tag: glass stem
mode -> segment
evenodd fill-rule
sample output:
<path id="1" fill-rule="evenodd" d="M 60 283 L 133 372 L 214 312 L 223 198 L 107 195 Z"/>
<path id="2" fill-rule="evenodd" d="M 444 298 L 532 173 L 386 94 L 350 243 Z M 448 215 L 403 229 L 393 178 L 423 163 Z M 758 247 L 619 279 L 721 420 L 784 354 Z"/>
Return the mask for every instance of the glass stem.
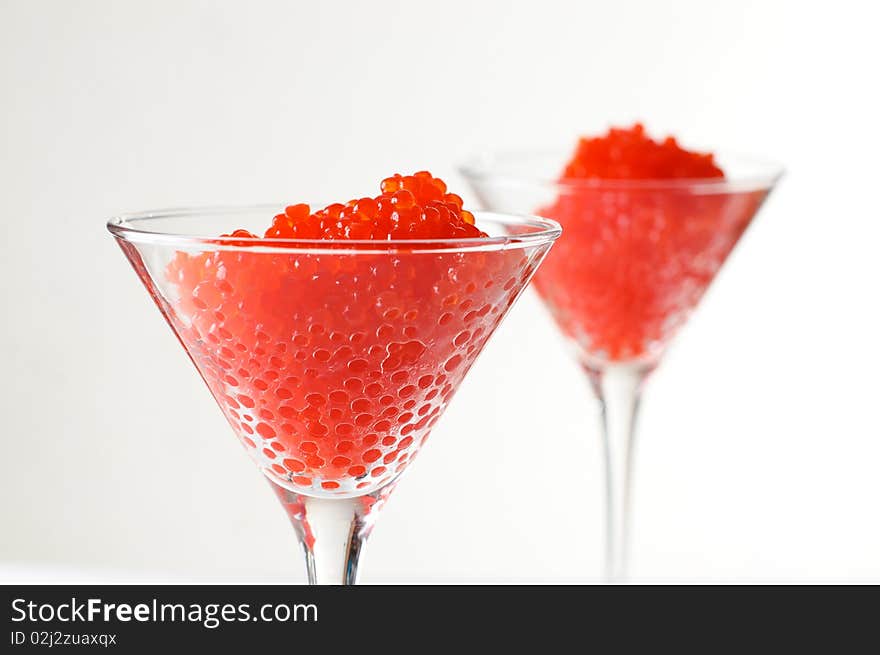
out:
<path id="1" fill-rule="evenodd" d="M 295 493 L 269 480 L 270 484 L 284 507 L 304 554 L 309 583 L 313 585 L 352 585 L 357 583 L 358 566 L 363 546 L 372 530 L 376 518 L 391 491 L 393 484 L 368 495 L 352 498 L 318 498 Z"/>
<path id="2" fill-rule="evenodd" d="M 606 536 L 605 579 L 610 582 L 619 582 L 626 578 L 630 530 L 631 481 L 635 431 L 642 386 L 652 367 L 645 364 L 611 364 L 596 368 L 585 366 L 594 391 L 600 403 L 605 460 L 606 506 Z"/>

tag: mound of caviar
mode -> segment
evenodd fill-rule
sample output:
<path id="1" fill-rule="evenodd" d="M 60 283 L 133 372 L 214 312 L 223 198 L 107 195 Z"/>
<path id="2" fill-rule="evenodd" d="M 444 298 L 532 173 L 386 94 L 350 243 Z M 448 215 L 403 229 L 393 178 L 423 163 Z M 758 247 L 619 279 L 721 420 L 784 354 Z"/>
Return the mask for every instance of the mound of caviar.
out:
<path id="1" fill-rule="evenodd" d="M 674 137 L 668 135 L 663 141 L 655 141 L 648 136 L 643 126 L 637 123 L 632 128 L 611 128 L 606 135 L 591 138 L 585 137 L 580 139 L 574 154 L 562 173 L 562 179 L 621 179 L 634 180 L 665 179 L 699 179 L 723 177 L 724 173 L 715 163 L 713 154 L 688 151 L 680 147 Z"/>
<path id="2" fill-rule="evenodd" d="M 274 218 L 272 226 L 265 233 L 265 238 L 290 238 L 332 240 L 344 239 L 369 240 L 410 239 L 451 239 L 487 236 L 474 226 L 474 215 L 463 208 L 462 198 L 456 194 L 447 192 L 447 185 L 439 178 L 434 177 L 428 172 L 422 171 L 409 176 L 395 175 L 382 181 L 381 194 L 375 197 L 355 199 L 344 204 L 336 203 L 314 212 L 305 204 L 292 205 Z"/>
<path id="3" fill-rule="evenodd" d="M 695 194 L 687 184 L 665 184 L 663 180 L 724 180 L 724 174 L 712 155 L 684 150 L 671 136 L 657 142 L 649 137 L 639 123 L 630 128 L 611 128 L 605 135 L 581 139 L 561 176 L 561 183 L 570 182 L 551 205 L 538 209 L 536 213 L 560 221 L 565 231 L 536 276 L 535 284 L 563 331 L 577 344 L 587 363 L 655 360 L 704 293 L 763 200 L 764 192 L 727 192 L 722 185 Z M 651 184 L 628 184 L 628 181 L 651 180 Z"/>
<path id="4" fill-rule="evenodd" d="M 268 252 L 248 247 L 177 253 L 165 271 L 171 290 L 164 312 L 245 448 L 268 477 L 288 490 L 314 495 L 361 495 L 377 490 L 401 473 L 419 451 L 474 359 L 540 263 L 544 248 L 407 250 L 396 245 L 386 251 L 299 247 L 290 241 Z M 426 173 L 385 179 L 380 196 L 331 206 L 312 214 L 306 205 L 294 205 L 278 216 L 266 235 L 270 238 L 348 239 L 453 238 L 482 235 L 456 195 L 447 192 L 444 183 Z M 252 233 L 238 229 L 227 236 L 253 240 Z"/>

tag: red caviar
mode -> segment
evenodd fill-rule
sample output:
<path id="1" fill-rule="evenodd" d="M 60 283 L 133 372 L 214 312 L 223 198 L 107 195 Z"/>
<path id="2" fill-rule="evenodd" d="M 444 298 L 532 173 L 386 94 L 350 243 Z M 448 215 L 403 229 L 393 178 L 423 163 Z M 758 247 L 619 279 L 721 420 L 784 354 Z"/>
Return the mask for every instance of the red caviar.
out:
<path id="1" fill-rule="evenodd" d="M 256 248 L 220 249 L 199 253 L 178 252 L 165 271 L 174 292 L 163 309 L 242 443 L 268 477 L 290 490 L 318 495 L 357 495 L 371 492 L 397 476 L 414 457 L 480 350 L 540 262 L 545 247 L 487 250 L 408 251 L 395 246 L 386 253 L 319 250 L 291 242 L 267 252 Z M 379 197 L 330 206 L 313 214 L 306 205 L 293 205 L 277 216 L 266 237 L 327 239 L 452 238 L 482 236 L 457 195 L 447 192 L 444 182 L 426 173 L 386 178 Z M 253 239 L 253 234 L 239 229 L 228 236 Z"/>
<path id="2" fill-rule="evenodd" d="M 536 212 L 561 222 L 564 233 L 536 276 L 535 284 L 565 333 L 577 343 L 587 363 L 655 359 L 695 306 L 754 215 L 765 194 L 761 191 L 727 191 L 723 186 L 724 173 L 711 155 L 682 149 L 673 137 L 654 142 L 639 123 L 630 128 L 612 128 L 606 135 L 580 140 L 560 179 L 561 191 L 554 203 Z M 686 180 L 696 179 L 723 184 L 695 192 Z"/>
<path id="3" fill-rule="evenodd" d="M 581 179 L 626 179 L 630 180 L 671 179 L 700 179 L 724 177 L 724 173 L 715 163 L 713 154 L 692 152 L 680 147 L 674 137 L 668 136 L 662 141 L 654 141 L 646 133 L 643 125 L 637 123 L 631 128 L 611 128 L 606 135 L 598 137 L 584 137 L 580 139 L 574 154 L 566 166 L 562 176 L 562 180 Z"/>
<path id="4" fill-rule="evenodd" d="M 273 238 L 383 240 L 390 239 L 451 239 L 487 236 L 474 226 L 474 215 L 463 208 L 462 197 L 448 191 L 445 183 L 424 170 L 409 176 L 395 175 L 382 181 L 380 196 L 354 199 L 344 204 L 335 203 L 312 213 L 308 204 L 292 205 L 274 218 L 272 226 L 265 232 L 265 237 Z"/>

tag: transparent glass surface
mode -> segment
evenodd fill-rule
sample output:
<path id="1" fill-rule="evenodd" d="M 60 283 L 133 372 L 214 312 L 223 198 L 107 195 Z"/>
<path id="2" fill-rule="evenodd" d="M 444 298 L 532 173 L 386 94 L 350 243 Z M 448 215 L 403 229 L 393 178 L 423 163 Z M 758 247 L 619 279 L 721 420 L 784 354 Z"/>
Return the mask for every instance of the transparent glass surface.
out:
<path id="1" fill-rule="evenodd" d="M 535 214 L 557 220 L 565 231 L 534 280 L 537 289 L 588 376 L 602 406 L 607 488 L 607 577 L 615 581 L 625 575 L 631 455 L 637 411 L 643 382 L 660 361 L 666 346 L 691 313 L 781 175 L 779 166 L 752 158 L 721 154 L 717 158 L 726 178 L 657 180 L 558 179 L 572 150 L 517 151 L 477 156 L 460 168 L 482 205 L 489 210 Z"/>
<path id="2" fill-rule="evenodd" d="M 361 546 L 397 480 L 417 454 L 483 346 L 523 290 L 561 230 L 546 219 L 477 213 L 477 225 L 491 236 L 476 240 L 321 241 L 219 237 L 241 227 L 259 233 L 284 206 L 269 205 L 256 207 L 172 210 L 126 215 L 110 220 L 108 227 L 206 383 L 242 446 L 271 484 L 288 515 L 304 553 L 311 583 L 355 583 Z"/>

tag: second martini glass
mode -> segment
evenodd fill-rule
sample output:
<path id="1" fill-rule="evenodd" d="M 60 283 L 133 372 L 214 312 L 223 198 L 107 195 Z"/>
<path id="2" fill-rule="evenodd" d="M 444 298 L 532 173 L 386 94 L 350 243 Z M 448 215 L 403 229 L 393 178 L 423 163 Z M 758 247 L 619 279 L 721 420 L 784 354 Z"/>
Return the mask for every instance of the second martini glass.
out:
<path id="1" fill-rule="evenodd" d="M 602 409 L 606 481 L 606 577 L 611 580 L 623 579 L 626 569 L 632 452 L 637 414 L 643 383 L 658 363 L 668 343 L 689 316 L 781 174 L 779 167 L 748 158 L 719 156 L 725 178 L 648 180 L 558 179 L 569 151 L 514 152 L 479 157 L 461 168 L 482 204 L 493 211 L 532 212 L 558 220 L 566 231 L 534 281 L 536 287 L 584 369 Z"/>
<path id="2" fill-rule="evenodd" d="M 262 225 L 279 207 L 259 207 L 174 210 L 128 215 L 111 220 L 107 225 L 208 386 L 243 447 L 264 474 L 286 510 L 304 553 L 310 583 L 354 584 L 360 553 L 377 515 L 400 476 L 418 452 L 484 344 L 522 292 L 561 230 L 550 220 L 477 213 L 477 224 L 489 237 L 449 240 L 317 241 L 213 235 Z"/>

